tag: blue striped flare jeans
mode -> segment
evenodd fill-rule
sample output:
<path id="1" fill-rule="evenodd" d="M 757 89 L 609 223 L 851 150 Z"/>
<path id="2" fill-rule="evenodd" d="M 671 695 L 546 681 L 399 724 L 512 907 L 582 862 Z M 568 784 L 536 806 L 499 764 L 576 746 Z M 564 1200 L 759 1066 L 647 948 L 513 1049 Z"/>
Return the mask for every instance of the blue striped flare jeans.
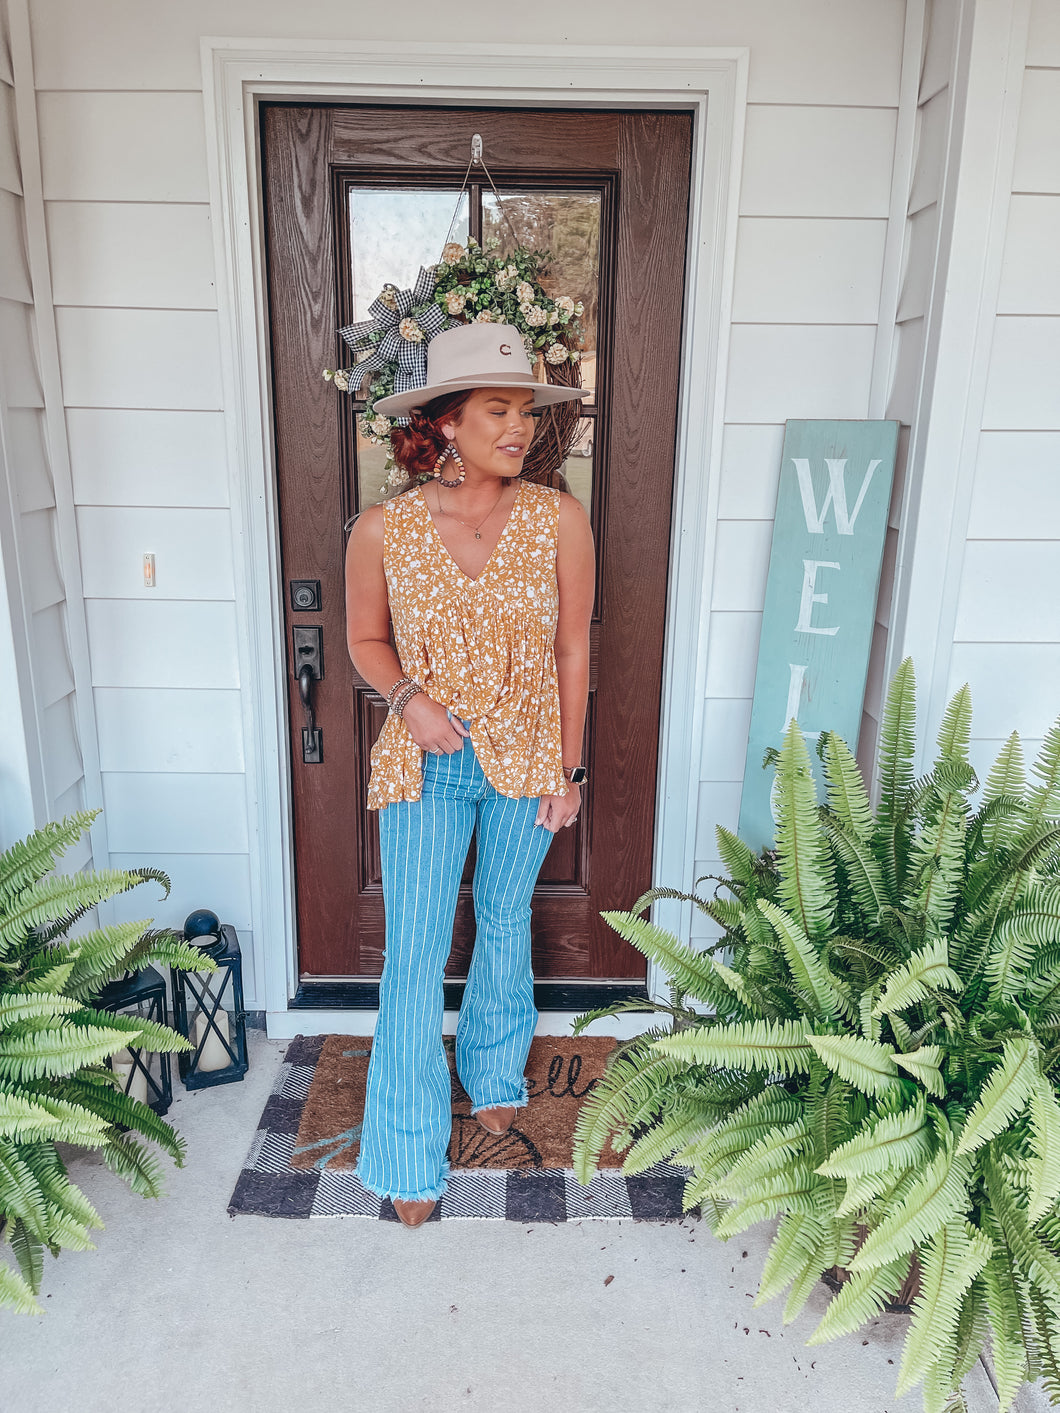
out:
<path id="1" fill-rule="evenodd" d="M 371 1053 L 357 1174 L 364 1186 L 378 1195 L 409 1200 L 437 1199 L 445 1191 L 451 1120 L 451 1085 L 442 1037 L 444 969 L 451 947 L 460 879 L 473 833 L 478 856 L 472 885 L 477 937 L 457 1027 L 455 1065 L 475 1111 L 486 1108 L 527 1104 L 524 1068 L 536 1022 L 531 964 L 530 900 L 553 834 L 535 823 L 538 797 L 509 798 L 498 793 L 483 773 L 469 737 L 460 751 L 451 755 L 424 754 L 422 800 L 387 804 L 379 816 L 386 925 L 385 961 L 380 986 L 380 1006 Z"/>

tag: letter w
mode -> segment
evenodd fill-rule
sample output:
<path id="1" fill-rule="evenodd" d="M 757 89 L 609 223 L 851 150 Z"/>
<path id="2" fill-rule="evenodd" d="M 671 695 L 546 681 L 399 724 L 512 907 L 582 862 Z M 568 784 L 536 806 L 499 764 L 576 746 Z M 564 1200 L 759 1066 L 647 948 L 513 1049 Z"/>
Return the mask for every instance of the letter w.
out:
<path id="1" fill-rule="evenodd" d="M 825 458 L 829 477 L 829 486 L 822 506 L 818 512 L 812 481 L 809 458 L 796 457 L 792 459 L 796 469 L 808 533 L 821 534 L 824 530 L 824 522 L 830 505 L 833 504 L 838 532 L 844 535 L 853 535 L 856 522 L 875 471 L 881 463 L 880 458 L 870 461 L 852 511 L 848 512 L 845 483 L 846 458 L 839 459 Z"/>

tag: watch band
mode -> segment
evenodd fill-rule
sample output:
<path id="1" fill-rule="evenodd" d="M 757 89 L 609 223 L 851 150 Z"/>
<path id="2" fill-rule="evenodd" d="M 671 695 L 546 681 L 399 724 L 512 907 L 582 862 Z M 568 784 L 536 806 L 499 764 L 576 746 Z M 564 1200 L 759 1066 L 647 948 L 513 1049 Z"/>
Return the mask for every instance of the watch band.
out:
<path id="1" fill-rule="evenodd" d="M 572 767 L 562 766 L 564 777 L 572 784 L 582 784 L 587 782 L 588 778 L 588 769 L 583 765 L 580 764 Z"/>

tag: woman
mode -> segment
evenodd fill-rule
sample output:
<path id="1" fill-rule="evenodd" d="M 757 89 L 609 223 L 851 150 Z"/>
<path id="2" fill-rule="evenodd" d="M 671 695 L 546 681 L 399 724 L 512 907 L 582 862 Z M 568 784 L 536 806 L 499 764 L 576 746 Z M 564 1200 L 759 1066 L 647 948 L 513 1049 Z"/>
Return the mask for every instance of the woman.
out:
<path id="1" fill-rule="evenodd" d="M 443 974 L 451 943 L 460 878 L 472 834 L 478 851 L 473 888 L 477 936 L 457 1029 L 455 1064 L 480 1124 L 494 1135 L 504 1133 L 527 1098 L 523 1069 L 536 1023 L 530 955 L 530 898 L 547 850 L 557 830 L 575 824 L 586 774 L 581 757 L 588 687 L 589 631 L 596 574 L 589 518 L 574 497 L 518 478 L 534 429 L 534 409 L 588 393 L 536 383 L 516 328 L 476 323 L 438 334 L 428 347 L 427 387 L 382 399 L 376 410 L 411 421 L 391 434 L 397 462 L 412 476 L 428 473 L 433 479 L 361 514 L 350 535 L 346 564 L 348 646 L 356 670 L 387 700 L 391 712 L 372 751 L 368 807 L 378 809 L 387 929 L 379 1015 L 370 1059 L 358 1174 L 365 1187 L 390 1199 L 407 1227 L 425 1222 L 445 1188 L 451 1120 L 450 1078 L 442 1041 Z"/>

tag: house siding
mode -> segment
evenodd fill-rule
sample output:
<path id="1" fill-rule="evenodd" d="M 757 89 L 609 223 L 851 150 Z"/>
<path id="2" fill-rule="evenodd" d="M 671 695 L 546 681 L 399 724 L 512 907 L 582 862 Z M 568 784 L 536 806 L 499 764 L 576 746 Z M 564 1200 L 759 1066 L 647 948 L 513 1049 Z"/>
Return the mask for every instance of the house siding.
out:
<path id="1" fill-rule="evenodd" d="M 55 475 L 61 474 L 49 445 L 38 319 L 50 317 L 50 304 L 36 300 L 28 253 L 27 220 L 6 9 L 0 8 L 0 494 L 4 499 L 4 534 L 0 543 L 0 618 L 0 682 L 3 741 L 0 745 L 0 847 L 5 847 L 37 826 L 87 806 L 88 796 L 80 739 L 74 664 L 70 644 L 70 610 L 61 558 Z M 86 832 L 60 861 L 60 872 L 74 871 L 92 862 L 91 836 Z"/>
<path id="2" fill-rule="evenodd" d="M 1060 264 L 1060 19 L 1054 0 L 1032 0 L 1003 258 L 959 588 L 949 689 L 970 682 L 975 710 L 972 761 L 983 776 L 1010 730 L 1019 729 L 1029 760 L 1060 711 Z"/>

